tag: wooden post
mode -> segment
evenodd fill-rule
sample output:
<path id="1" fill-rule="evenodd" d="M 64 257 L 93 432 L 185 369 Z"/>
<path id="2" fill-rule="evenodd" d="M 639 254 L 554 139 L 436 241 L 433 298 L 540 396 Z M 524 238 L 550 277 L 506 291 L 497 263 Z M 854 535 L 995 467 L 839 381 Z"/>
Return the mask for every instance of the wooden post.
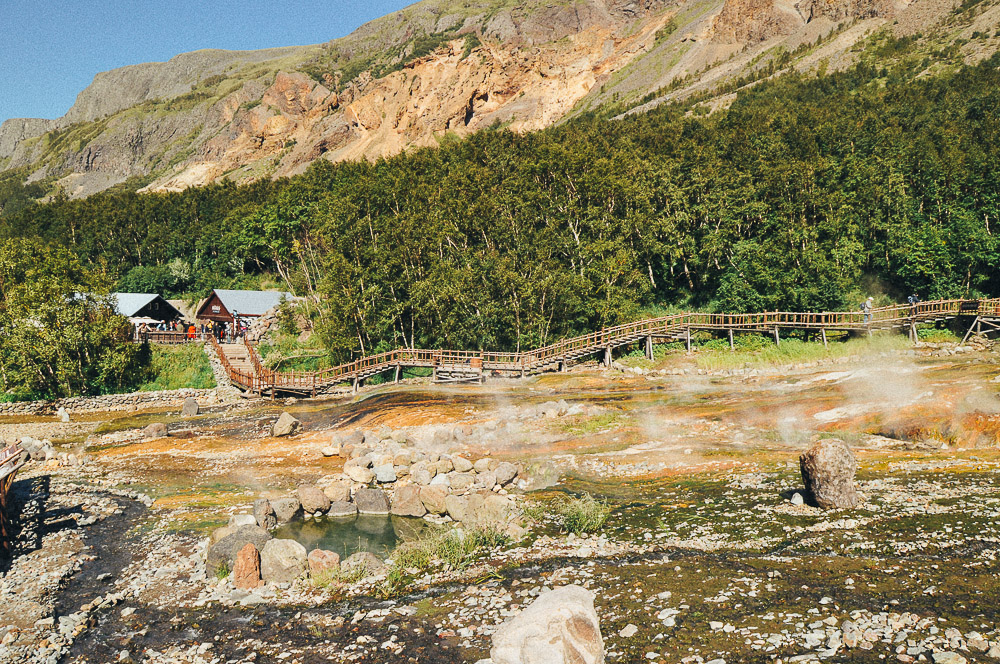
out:
<path id="1" fill-rule="evenodd" d="M 396 365 L 394 372 L 394 383 L 398 383 L 400 379 L 401 375 L 401 367 L 400 365 Z"/>
<path id="2" fill-rule="evenodd" d="M 352 393 L 357 393 L 359 389 L 360 382 L 359 378 L 355 376 L 353 379 L 352 384 Z"/>
<path id="3" fill-rule="evenodd" d="M 821 328 L 821 335 L 824 346 L 824 349 L 828 347 L 827 337 L 825 328 Z"/>
<path id="4" fill-rule="evenodd" d="M 734 339 L 734 334 L 732 328 L 727 329 L 728 334 L 729 344 L 732 352 L 735 350 Z"/>
<path id="5" fill-rule="evenodd" d="M 915 322 L 911 320 L 909 328 L 909 337 L 911 342 L 916 343 L 918 339 L 917 334 L 917 330 L 915 324 Z"/>
<path id="6" fill-rule="evenodd" d="M 560 372 L 563 373 L 567 372 L 567 363 L 565 359 L 559 361 L 560 368 Z"/>
<path id="7" fill-rule="evenodd" d="M 779 330 L 778 326 L 775 326 L 773 332 L 776 345 L 780 345 L 780 339 Z"/>
<path id="8" fill-rule="evenodd" d="M 613 360 L 612 348 L 610 345 L 605 347 L 604 354 L 604 363 L 607 368 L 610 368 Z"/>
<path id="9" fill-rule="evenodd" d="M 652 336 L 647 336 L 645 342 L 645 355 L 647 360 L 653 360 L 653 341 Z"/>
<path id="10" fill-rule="evenodd" d="M 686 329 L 686 349 L 687 353 L 691 354 L 691 330 L 689 325 Z"/>

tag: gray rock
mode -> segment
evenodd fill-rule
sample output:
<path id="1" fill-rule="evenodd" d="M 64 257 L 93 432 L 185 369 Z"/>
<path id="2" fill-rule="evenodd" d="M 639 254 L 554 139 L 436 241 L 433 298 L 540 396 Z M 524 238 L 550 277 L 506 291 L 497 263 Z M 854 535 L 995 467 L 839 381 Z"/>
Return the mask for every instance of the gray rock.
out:
<path id="1" fill-rule="evenodd" d="M 229 526 L 237 528 L 247 525 L 258 525 L 256 518 L 253 514 L 237 514 L 231 516 L 228 523 Z"/>
<path id="2" fill-rule="evenodd" d="M 513 480 L 517 475 L 517 467 L 513 464 L 509 462 L 499 462 L 493 471 L 497 482 L 502 486 L 507 484 Z"/>
<path id="3" fill-rule="evenodd" d="M 294 497 L 278 498 L 269 502 L 274 512 L 278 523 L 287 523 L 302 515 L 302 510 L 301 505 L 298 499 Z"/>
<path id="4" fill-rule="evenodd" d="M 168 435 L 167 426 L 163 423 L 156 422 L 158 423 L 153 423 L 144 428 L 143 433 L 144 439 L 151 440 L 169 436 Z"/>
<path id="5" fill-rule="evenodd" d="M 331 501 L 327 495 L 322 490 L 316 486 L 301 486 L 297 491 L 297 496 L 304 512 L 311 514 L 319 512 L 324 512 L 329 508 Z"/>
<path id="6" fill-rule="evenodd" d="M 791 504 L 798 506 L 804 504 L 804 499 L 801 493 L 797 492 L 792 495 L 790 500 Z"/>
<path id="7" fill-rule="evenodd" d="M 375 479 L 380 483 L 389 483 L 397 481 L 397 475 L 393 465 L 390 461 L 390 463 L 379 465 L 374 467 Z"/>
<path id="8" fill-rule="evenodd" d="M 345 559 L 341 562 L 341 571 L 351 573 L 363 571 L 364 574 L 376 574 L 382 571 L 385 567 L 383 561 L 373 554 L 366 551 L 361 551 L 353 554 Z"/>
<path id="9" fill-rule="evenodd" d="M 200 411 L 200 406 L 197 400 L 193 397 L 189 397 L 184 400 L 181 411 L 181 417 L 193 417 L 198 415 Z"/>
<path id="10" fill-rule="evenodd" d="M 601 635 L 598 617 L 594 608 L 594 594 L 580 586 L 569 585 L 540 594 L 536 600 L 519 614 L 500 626 L 492 638 L 491 659 L 495 664 L 604 664 L 604 643 Z"/>
<path id="11" fill-rule="evenodd" d="M 475 476 L 469 473 L 464 473 L 457 472 L 449 474 L 449 480 L 451 488 L 460 491 L 465 489 L 471 487 L 475 480 Z"/>
<path id="12" fill-rule="evenodd" d="M 474 469 L 473 463 L 461 456 L 457 456 L 452 458 L 455 472 L 466 473 Z"/>
<path id="13" fill-rule="evenodd" d="M 288 436 L 298 432 L 301 428 L 301 422 L 287 412 L 282 412 L 277 421 L 272 425 L 271 432 L 271 436 L 278 437 Z"/>
<path id="14" fill-rule="evenodd" d="M 331 517 L 353 517 L 357 515 L 358 511 L 356 505 L 353 503 L 345 501 L 332 501 L 327 514 Z"/>
<path id="15" fill-rule="evenodd" d="M 385 492 L 380 489 L 364 488 L 360 488 L 355 492 L 354 501 L 360 514 L 373 514 L 388 515 L 390 511 L 390 504 Z"/>
<path id="16" fill-rule="evenodd" d="M 60 406 L 57 411 L 57 415 L 62 423 L 69 423 L 71 420 L 70 415 L 64 407 Z"/>
<path id="17" fill-rule="evenodd" d="M 427 510 L 423 504 L 420 495 L 421 489 L 414 485 L 407 485 L 395 489 L 392 501 L 391 514 L 401 516 L 421 517 L 425 515 Z"/>
<path id="18" fill-rule="evenodd" d="M 485 472 L 478 475 L 476 479 L 476 484 L 484 489 L 488 491 L 493 489 L 493 488 L 497 483 L 496 477 L 493 473 Z"/>
<path id="19" fill-rule="evenodd" d="M 857 469 L 857 461 L 852 451 L 842 440 L 828 437 L 817 442 L 806 452 L 800 456 L 800 467 L 807 494 L 815 504 L 824 509 L 840 509 L 857 507 L 859 500 L 855 488 L 855 476 Z"/>
<path id="20" fill-rule="evenodd" d="M 305 575 L 308 568 L 308 562 L 307 551 L 303 545 L 291 539 L 271 539 L 266 543 L 261 551 L 261 577 L 267 583 L 289 583 Z"/>
<path id="21" fill-rule="evenodd" d="M 277 518 L 275 512 L 270 503 L 267 499 L 262 498 L 254 501 L 253 508 L 253 512 L 258 526 L 267 530 L 274 528 L 277 524 Z"/>
<path id="22" fill-rule="evenodd" d="M 434 486 L 441 487 L 446 489 L 450 487 L 450 479 L 449 474 L 445 473 L 441 473 L 434 476 L 430 481 L 429 486 Z"/>
<path id="23" fill-rule="evenodd" d="M 490 471 L 490 463 L 491 459 L 487 458 L 481 458 L 472 465 L 477 473 L 485 473 Z"/>
<path id="24" fill-rule="evenodd" d="M 416 484 L 423 486 L 429 485 L 432 479 L 432 477 L 428 470 L 422 468 L 415 470 L 411 469 L 410 478 Z"/>
<path id="25" fill-rule="evenodd" d="M 231 570 L 234 568 L 237 554 L 248 542 L 253 544 L 259 551 L 271 539 L 271 535 L 265 530 L 256 525 L 244 525 L 220 539 L 208 549 L 206 560 L 206 568 L 211 575 L 224 564 Z"/>

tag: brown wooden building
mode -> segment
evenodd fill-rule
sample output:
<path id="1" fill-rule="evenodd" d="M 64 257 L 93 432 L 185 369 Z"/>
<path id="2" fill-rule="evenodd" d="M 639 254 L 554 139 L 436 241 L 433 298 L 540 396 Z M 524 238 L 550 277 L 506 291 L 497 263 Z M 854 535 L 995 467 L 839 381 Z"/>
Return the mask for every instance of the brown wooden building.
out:
<path id="1" fill-rule="evenodd" d="M 241 318 L 252 317 L 259 317 L 283 301 L 290 301 L 294 299 L 293 294 L 287 292 L 271 291 L 255 291 L 214 289 L 211 294 L 198 308 L 196 316 L 199 320 L 213 321 L 231 323 L 237 315 Z"/>

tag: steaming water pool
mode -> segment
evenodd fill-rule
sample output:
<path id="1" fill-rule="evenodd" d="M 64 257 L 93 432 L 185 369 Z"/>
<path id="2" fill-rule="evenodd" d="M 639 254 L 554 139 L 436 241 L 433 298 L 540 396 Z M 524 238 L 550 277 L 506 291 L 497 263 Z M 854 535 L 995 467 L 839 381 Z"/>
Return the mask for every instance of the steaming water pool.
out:
<path id="1" fill-rule="evenodd" d="M 399 542 L 418 538 L 430 525 L 422 519 L 392 516 L 359 515 L 345 518 L 321 517 L 317 519 L 311 518 L 282 525 L 273 533 L 276 538 L 294 539 L 303 545 L 307 551 L 322 549 L 336 552 L 343 558 L 360 551 L 370 552 L 382 558 L 388 556 Z"/>

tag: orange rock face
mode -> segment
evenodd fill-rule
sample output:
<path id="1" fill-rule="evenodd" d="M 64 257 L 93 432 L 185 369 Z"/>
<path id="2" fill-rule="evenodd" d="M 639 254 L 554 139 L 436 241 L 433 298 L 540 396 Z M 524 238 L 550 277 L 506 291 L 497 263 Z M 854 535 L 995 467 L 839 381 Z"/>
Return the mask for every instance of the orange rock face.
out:
<path id="1" fill-rule="evenodd" d="M 235 587 L 241 589 L 253 589 L 262 586 L 263 582 L 261 578 L 260 561 L 260 554 L 254 544 L 249 542 L 238 552 L 233 574 L 233 578 Z"/>

